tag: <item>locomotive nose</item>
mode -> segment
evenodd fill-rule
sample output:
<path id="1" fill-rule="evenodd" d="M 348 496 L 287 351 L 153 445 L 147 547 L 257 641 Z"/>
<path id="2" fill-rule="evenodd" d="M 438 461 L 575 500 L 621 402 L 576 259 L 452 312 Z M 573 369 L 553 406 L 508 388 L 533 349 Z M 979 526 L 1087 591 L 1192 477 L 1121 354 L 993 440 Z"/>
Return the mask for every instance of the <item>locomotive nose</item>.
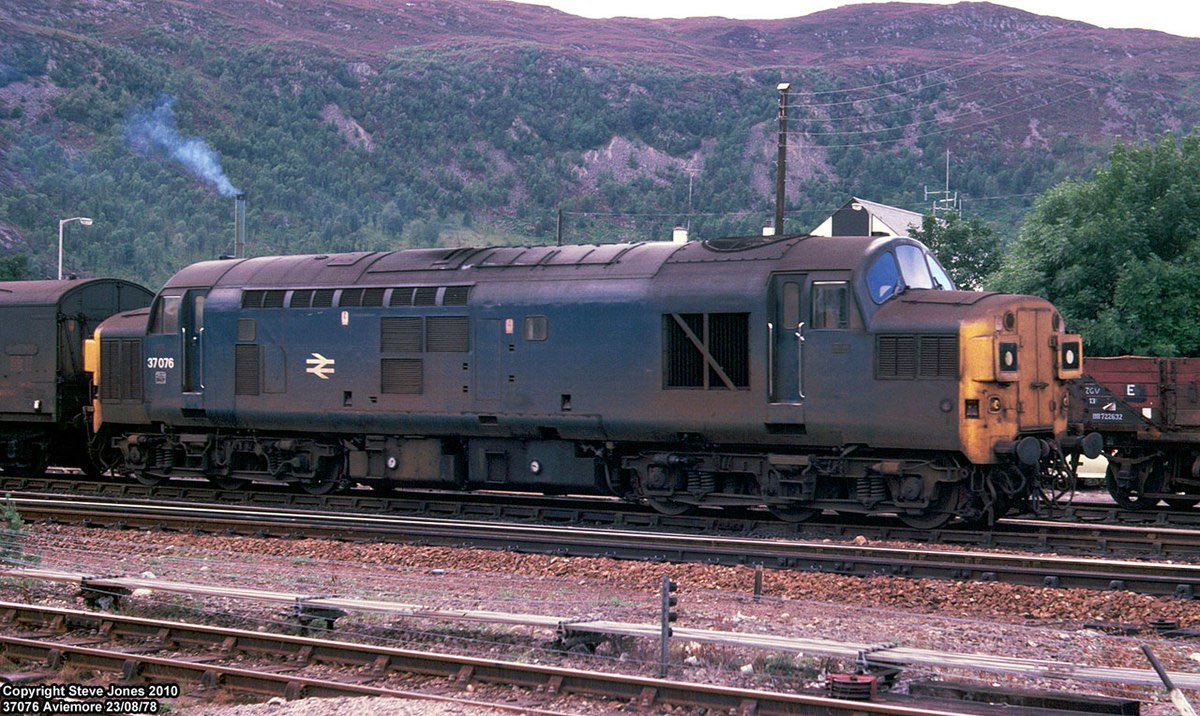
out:
<path id="1" fill-rule="evenodd" d="M 1066 382 L 1080 376 L 1082 367 L 1082 341 L 1079 336 L 1063 332 L 1062 318 L 1048 302 L 1032 297 L 996 296 L 997 301 L 978 320 L 964 322 L 962 342 L 965 347 L 963 392 L 964 404 L 962 427 L 964 444 L 969 453 L 992 462 L 1017 462 L 1027 465 L 1036 465 L 1065 438 L 1069 401 Z"/>

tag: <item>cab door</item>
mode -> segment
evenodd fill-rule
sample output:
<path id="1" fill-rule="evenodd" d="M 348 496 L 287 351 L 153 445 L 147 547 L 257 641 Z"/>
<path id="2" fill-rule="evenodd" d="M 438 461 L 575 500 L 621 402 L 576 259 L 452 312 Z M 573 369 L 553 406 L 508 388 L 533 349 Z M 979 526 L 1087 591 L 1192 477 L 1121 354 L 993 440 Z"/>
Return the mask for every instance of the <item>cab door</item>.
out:
<path id="1" fill-rule="evenodd" d="M 180 318 L 180 333 L 182 368 L 181 373 L 181 391 L 186 394 L 201 394 L 204 389 L 203 343 L 204 335 L 204 308 L 206 291 L 190 290 L 184 294 Z"/>
<path id="2" fill-rule="evenodd" d="M 147 413 L 150 420 L 161 421 L 177 420 L 179 415 L 181 389 L 183 384 L 182 369 L 184 358 L 181 352 L 181 316 L 184 299 L 182 292 L 175 291 L 168 294 L 161 294 L 154 301 L 151 319 L 144 345 L 144 370 L 143 382 Z"/>
<path id="3" fill-rule="evenodd" d="M 779 274 L 772 278 L 770 295 L 771 307 L 768 325 L 768 400 L 771 406 L 771 421 L 802 424 L 804 420 L 804 405 L 806 400 L 805 371 L 805 317 L 808 312 L 805 293 L 806 274 Z"/>

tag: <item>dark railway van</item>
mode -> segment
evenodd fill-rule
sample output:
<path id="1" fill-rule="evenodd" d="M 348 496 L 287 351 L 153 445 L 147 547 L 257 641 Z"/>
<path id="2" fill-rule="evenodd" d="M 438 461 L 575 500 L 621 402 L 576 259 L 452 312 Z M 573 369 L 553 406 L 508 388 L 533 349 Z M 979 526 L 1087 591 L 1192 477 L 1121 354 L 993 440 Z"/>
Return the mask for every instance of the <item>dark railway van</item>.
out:
<path id="1" fill-rule="evenodd" d="M 103 320 L 120 311 L 148 305 L 154 295 L 141 286 L 119 279 L 87 279 L 83 280 L 0 282 L 0 345 L 4 353 L 0 367 L 0 467 L 7 472 L 41 474 L 49 462 L 92 470 L 87 453 L 87 435 L 83 409 L 90 404 L 89 386 L 83 363 L 83 343 Z"/>
<path id="2" fill-rule="evenodd" d="M 895 512 L 916 526 L 997 516 L 1058 468 L 1067 414 L 1067 380 L 1079 376 L 1080 339 L 1067 334 L 1054 307 L 1039 298 L 958 291 L 926 247 L 907 238 L 785 237 L 589 246 L 438 249 L 209 261 L 183 269 L 157 295 L 149 312 L 114 317 L 98 330 L 93 370 L 98 386 L 97 425 L 130 472 L 147 483 L 179 475 L 203 476 L 229 489 L 254 481 L 292 483 L 317 493 L 356 483 L 387 489 L 401 486 L 611 494 L 649 503 L 665 513 L 707 506 L 764 507 L 783 519 L 801 520 L 826 507 L 851 512 Z"/>
<path id="3" fill-rule="evenodd" d="M 1149 508 L 1162 500 L 1174 508 L 1188 508 L 1200 503 L 1200 359 L 1122 356 L 1085 359 L 1083 378 L 1072 388 L 1075 394 L 1071 425 L 1075 432 L 1093 431 L 1103 436 L 1109 463 L 1106 478 L 1107 487 L 1117 503 L 1129 509 Z"/>

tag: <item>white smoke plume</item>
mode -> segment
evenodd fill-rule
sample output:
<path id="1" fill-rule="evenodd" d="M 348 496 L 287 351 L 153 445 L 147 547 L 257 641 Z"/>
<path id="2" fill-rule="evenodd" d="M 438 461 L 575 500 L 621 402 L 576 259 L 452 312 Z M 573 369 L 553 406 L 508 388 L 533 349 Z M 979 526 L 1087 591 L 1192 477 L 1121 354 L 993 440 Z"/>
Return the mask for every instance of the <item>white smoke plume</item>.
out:
<path id="1" fill-rule="evenodd" d="M 124 133 L 126 138 L 135 149 L 145 154 L 158 153 L 164 154 L 179 162 L 198 178 L 213 185 L 224 196 L 231 197 L 241 192 L 231 182 L 222 169 L 218 155 L 204 140 L 197 137 L 186 138 L 180 135 L 173 109 L 174 98 L 165 97 L 152 109 L 142 108 L 134 111 L 126 122 Z"/>

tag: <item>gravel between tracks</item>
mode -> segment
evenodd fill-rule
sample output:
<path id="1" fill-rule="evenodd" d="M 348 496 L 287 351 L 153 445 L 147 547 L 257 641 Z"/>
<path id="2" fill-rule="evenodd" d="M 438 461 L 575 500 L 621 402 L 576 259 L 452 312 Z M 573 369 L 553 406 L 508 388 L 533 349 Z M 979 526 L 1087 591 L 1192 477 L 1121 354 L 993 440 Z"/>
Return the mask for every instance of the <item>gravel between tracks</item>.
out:
<path id="1" fill-rule="evenodd" d="M 26 552 L 41 554 L 42 566 L 104 574 L 152 574 L 156 578 L 401 601 L 445 608 L 471 608 L 653 623 L 657 616 L 657 586 L 662 573 L 681 584 L 680 624 L 692 627 L 901 644 L 906 646 L 1147 668 L 1137 648 L 1139 639 L 1108 636 L 1083 627 L 1088 621 L 1142 623 L 1155 618 L 1176 619 L 1184 626 L 1200 627 L 1200 604 L 1124 593 L 1037 588 L 991 583 L 963 583 L 890 577 L 863 578 L 772 570 L 764 571 L 764 599 L 752 600 L 753 568 L 704 565 L 674 565 L 521 554 L 483 550 L 90 529 L 57 525 L 32 525 L 25 542 Z M 599 669 L 644 672 L 653 650 L 643 645 L 603 648 L 596 657 L 574 657 L 542 648 L 549 635 L 487 627 L 405 622 L 351 616 L 340 622 L 335 639 L 352 634 L 397 645 Z M 773 660 L 772 656 L 693 644 L 674 644 L 674 678 L 751 686 L 794 688 L 818 683 L 824 660 Z M 487 712 L 456 705 L 351 700 L 357 705 L 310 702 L 248 706 L 180 704 L 185 712 L 217 716 L 296 716 L 312 713 L 470 714 Z M 244 627 L 280 619 L 277 610 L 212 599 L 201 600 L 156 594 L 131 599 L 130 611 L 186 619 L 205 619 Z M 1029 683 L 1001 676 L 946 672 L 947 679 L 974 676 L 985 681 L 1158 700 L 1161 690 L 1120 688 L 1061 681 Z M 1171 670 L 1200 671 L 1200 642 L 1151 641 Z M 72 601 L 71 590 L 0 583 L 0 598 Z M 1160 701 L 1142 708 L 1145 714 L 1172 713 Z"/>

